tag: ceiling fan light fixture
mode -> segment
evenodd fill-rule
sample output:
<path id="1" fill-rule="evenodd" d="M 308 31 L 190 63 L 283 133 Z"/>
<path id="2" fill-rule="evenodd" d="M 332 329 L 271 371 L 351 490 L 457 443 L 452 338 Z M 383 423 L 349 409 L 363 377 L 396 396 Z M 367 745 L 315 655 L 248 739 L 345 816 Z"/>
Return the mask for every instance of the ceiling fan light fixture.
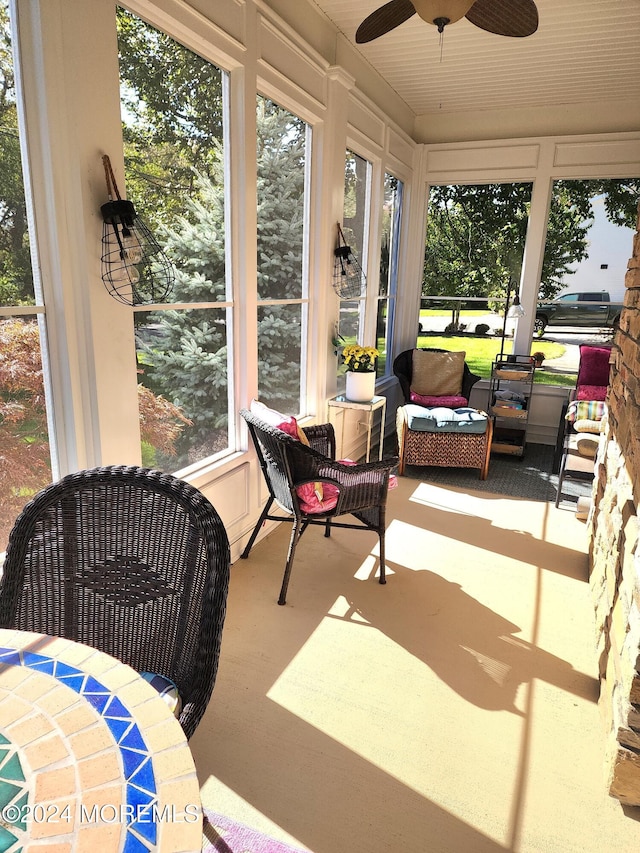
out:
<path id="1" fill-rule="evenodd" d="M 355 40 L 357 44 L 363 44 L 378 38 L 395 29 L 416 14 L 426 22 L 437 27 L 441 37 L 445 27 L 465 17 L 473 25 L 488 32 L 498 35 L 521 38 L 532 35 L 538 28 L 538 11 L 534 0 L 389 0 L 364 19 L 356 31 Z"/>
<path id="2" fill-rule="evenodd" d="M 464 17 L 473 5 L 474 0 L 412 0 L 413 4 L 418 15 L 428 23 L 436 26 L 441 33 L 446 25 L 456 22 Z"/>

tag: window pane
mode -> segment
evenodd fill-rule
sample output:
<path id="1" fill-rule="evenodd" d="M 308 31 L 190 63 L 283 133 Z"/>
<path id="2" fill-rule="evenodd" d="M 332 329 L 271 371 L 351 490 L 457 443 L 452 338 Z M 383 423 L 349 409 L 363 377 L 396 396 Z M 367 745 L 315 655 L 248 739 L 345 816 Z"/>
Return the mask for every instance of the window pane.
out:
<path id="1" fill-rule="evenodd" d="M 260 331 L 258 341 L 258 357 L 260 398 L 278 410 L 291 414 L 301 414 L 303 347 L 302 341 L 303 319 L 303 306 L 299 304 L 261 306 L 258 310 L 258 325 Z"/>
<path id="2" fill-rule="evenodd" d="M 258 293 L 259 299 L 283 299 L 300 298 L 303 294 L 303 269 L 305 225 L 307 126 L 301 119 L 266 98 L 259 96 L 257 100 L 257 159 L 258 181 L 257 189 Z"/>
<path id="3" fill-rule="evenodd" d="M 310 129 L 306 123 L 269 99 L 259 96 L 257 100 L 257 165 L 258 177 L 257 200 L 258 249 L 257 268 L 259 303 L 269 300 L 269 304 L 258 304 L 258 381 L 259 397 L 271 405 L 289 413 L 301 414 L 307 350 L 306 341 L 307 292 L 306 277 L 306 217 L 308 186 L 308 153 L 310 149 Z M 292 301 L 296 304 L 277 304 Z"/>
<path id="4" fill-rule="evenodd" d="M 35 305 L 34 284 L 31 261 L 19 136 L 14 73 L 12 54 L 8 5 L 6 0 L 0 0 L 0 35 L 2 47 L 0 54 L 0 74 L 2 81 L 0 92 L 0 160 L 2 164 L 0 183 L 0 306 L 23 305 Z"/>
<path id="5" fill-rule="evenodd" d="M 52 480 L 51 451 L 47 416 L 48 376 L 43 366 L 47 364 L 44 313 L 13 316 L 0 316 L 0 552 L 5 551 L 9 532 L 17 516 L 29 499 Z M 15 83 L 8 2 L 0 0 L 0 76 L 2 83 L 0 90 L 0 282 L 0 307 L 43 305 L 33 273 L 27 221 L 27 201 L 25 194 L 20 145 L 20 129 Z"/>
<path id="6" fill-rule="evenodd" d="M 38 491 L 51 482 L 52 478 L 39 325 L 35 317 L 0 319 L 0 552 L 5 550 L 9 533 L 15 519 L 28 500 Z"/>
<path id="7" fill-rule="evenodd" d="M 139 394 L 143 464 L 164 469 L 177 470 L 226 449 L 228 445 L 227 321 L 226 309 L 177 310 L 135 312 L 136 345 L 139 379 Z"/>
<path id="8" fill-rule="evenodd" d="M 345 176 L 343 210 L 343 231 L 345 240 L 364 271 L 367 267 L 367 254 L 368 246 L 367 239 L 370 208 L 371 176 L 371 164 L 363 158 L 347 149 L 345 159 Z M 363 327 L 364 323 L 366 288 L 366 283 L 359 300 L 340 300 L 338 331 L 345 343 L 364 343 Z M 342 393 L 345 388 L 345 367 L 339 360 L 337 382 L 337 390 Z"/>
<path id="9" fill-rule="evenodd" d="M 528 221 L 531 193 L 531 183 L 507 183 L 500 184 L 432 186 L 429 198 L 422 294 L 423 298 L 419 321 L 424 336 L 419 338 L 418 346 L 432 346 L 467 351 L 467 359 L 473 371 L 483 376 L 490 376 L 492 360 L 501 349 L 504 308 L 509 287 L 512 293 L 520 278 Z M 477 345 L 467 337 L 455 336 L 468 334 L 491 335 L 492 341 L 480 340 Z M 514 321 L 507 322 L 507 335 L 512 338 Z M 511 353 L 511 340 L 504 347 L 504 353 Z"/>
<path id="10" fill-rule="evenodd" d="M 369 218 L 371 171 L 371 165 L 368 161 L 347 149 L 345 163 L 345 183 L 343 225 L 343 230 L 346 241 L 363 269 L 366 270 L 367 265 L 366 248 L 366 236 Z"/>
<path id="11" fill-rule="evenodd" d="M 603 179 L 599 180 L 554 181 L 553 192 L 539 298 L 549 300 L 558 296 L 567 301 L 577 301 L 576 292 L 593 292 L 593 301 L 600 301 L 602 291 L 609 293 L 612 301 L 622 301 L 625 293 L 624 281 L 634 236 L 640 183 L 640 179 Z"/>
<path id="12" fill-rule="evenodd" d="M 536 377 L 551 384 L 574 384 L 579 362 L 579 343 L 608 343 L 614 332 L 613 324 L 620 310 L 599 305 L 603 301 L 623 303 L 625 295 L 625 276 L 635 234 L 640 186 L 640 179 L 629 179 L 562 180 L 554 182 L 536 316 L 534 346 L 545 354 L 542 370 L 536 372 Z M 545 305 L 557 299 L 559 303 L 553 310 L 553 317 Z M 557 351 L 562 357 L 562 368 L 556 368 L 554 362 Z M 576 311 L 579 292 L 585 308 Z"/>
<path id="13" fill-rule="evenodd" d="M 229 397 L 229 363 L 228 330 L 232 328 L 231 307 L 214 308 L 215 303 L 229 303 L 232 297 L 226 259 L 224 118 L 226 77 L 221 70 L 133 15 L 120 9 L 117 16 L 121 85 L 121 102 L 128 197 L 132 199 L 139 214 L 146 220 L 175 268 L 175 283 L 166 303 L 200 303 L 199 308 L 134 312 L 140 385 L 139 392 L 143 461 L 165 469 L 176 470 L 227 449 L 233 417 Z"/>
<path id="14" fill-rule="evenodd" d="M 380 271 L 378 312 L 376 330 L 376 346 L 380 354 L 377 365 L 378 376 L 385 376 L 391 369 L 391 365 L 386 362 L 393 330 L 393 320 L 397 290 L 399 242 L 402 205 L 403 183 L 390 174 L 385 174 L 383 207 L 382 214 Z"/>
<path id="15" fill-rule="evenodd" d="M 129 12 L 119 9 L 117 13 L 122 127 L 125 148 L 126 194 L 151 229 L 175 267 L 177 275 L 176 284 L 165 302 L 206 302 L 227 300 L 225 281 L 225 241 L 223 105 L 224 74 L 221 70 Z"/>

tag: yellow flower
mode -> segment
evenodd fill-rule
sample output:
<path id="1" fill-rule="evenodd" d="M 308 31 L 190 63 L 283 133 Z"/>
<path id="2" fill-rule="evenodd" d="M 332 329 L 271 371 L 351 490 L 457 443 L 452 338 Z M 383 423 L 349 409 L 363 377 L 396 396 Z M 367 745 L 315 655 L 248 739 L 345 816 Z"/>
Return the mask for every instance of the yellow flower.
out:
<path id="1" fill-rule="evenodd" d="M 375 369 L 375 361 L 379 354 L 378 350 L 373 347 L 363 347 L 357 344 L 349 344 L 343 348 L 342 357 L 348 371 L 357 372 L 373 372 Z"/>

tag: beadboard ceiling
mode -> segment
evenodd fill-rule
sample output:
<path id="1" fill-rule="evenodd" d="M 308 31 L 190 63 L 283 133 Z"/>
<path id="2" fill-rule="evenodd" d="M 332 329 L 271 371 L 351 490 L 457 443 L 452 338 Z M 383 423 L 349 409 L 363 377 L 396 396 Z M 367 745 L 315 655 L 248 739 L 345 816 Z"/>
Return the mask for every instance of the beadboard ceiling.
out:
<path id="1" fill-rule="evenodd" d="M 368 44 L 355 45 L 355 31 L 363 19 L 382 4 L 383 0 L 312 0 L 398 94 L 416 116 L 442 111 L 457 112 L 588 104 L 600 101 L 637 101 L 640 97 L 640 0 L 536 0 L 540 21 L 537 33 L 524 39 L 501 37 L 481 30 L 464 19 L 445 28 L 441 54 L 437 29 L 424 22 L 417 14 L 393 31 Z"/>

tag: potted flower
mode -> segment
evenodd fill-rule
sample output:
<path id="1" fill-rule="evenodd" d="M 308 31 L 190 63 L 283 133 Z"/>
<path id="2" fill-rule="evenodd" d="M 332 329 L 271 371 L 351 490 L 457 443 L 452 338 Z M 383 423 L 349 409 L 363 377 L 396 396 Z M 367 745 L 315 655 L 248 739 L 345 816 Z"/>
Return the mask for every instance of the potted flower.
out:
<path id="1" fill-rule="evenodd" d="M 342 350 L 342 360 L 346 367 L 346 398 L 354 402 L 370 402 L 375 393 L 376 363 L 379 352 L 375 347 L 363 347 L 357 344 L 349 344 Z"/>

